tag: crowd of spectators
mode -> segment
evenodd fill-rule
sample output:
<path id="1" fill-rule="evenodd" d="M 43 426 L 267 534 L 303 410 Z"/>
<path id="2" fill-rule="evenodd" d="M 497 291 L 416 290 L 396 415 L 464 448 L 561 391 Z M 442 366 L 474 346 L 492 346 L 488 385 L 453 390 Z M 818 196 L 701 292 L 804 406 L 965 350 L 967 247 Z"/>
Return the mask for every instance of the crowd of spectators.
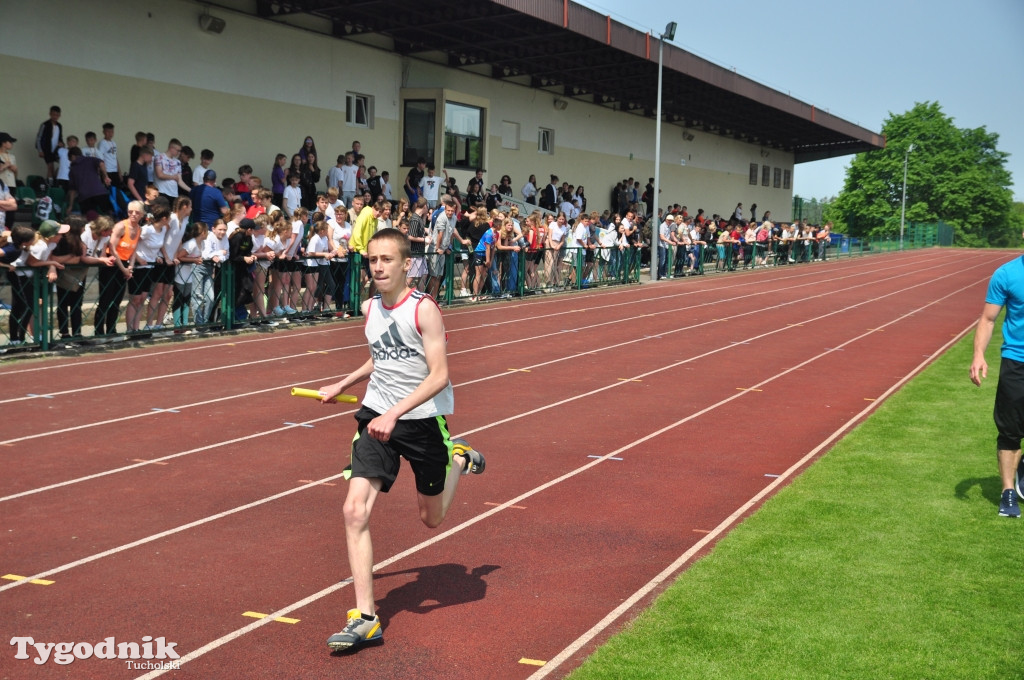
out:
<path id="1" fill-rule="evenodd" d="M 32 339 L 32 282 L 36 272 L 54 286 L 59 335 L 65 340 L 82 336 L 83 307 L 90 307 L 95 336 L 165 331 L 182 333 L 220 322 L 227 308 L 237 324 L 276 325 L 283 320 L 312 316 L 348 316 L 359 312 L 350 301 L 373 292 L 370 277 L 349 271 L 350 263 L 365 256 L 365 243 L 376 230 L 395 227 L 408 234 L 414 251 L 409 283 L 439 298 L 446 287 L 451 297 L 477 300 L 620 279 L 638 268 L 654 237 L 659 247 L 659 277 L 704 273 L 706 264 L 724 270 L 825 258 L 830 227 L 775 224 L 768 213 L 746 219 L 740 204 L 730 217 L 689 215 L 685 206 L 672 205 L 653 218 L 653 178 L 641 189 L 640 182 L 628 177 L 614 185 L 606 211 L 589 210 L 585 190 L 553 175 L 543 187 L 531 174 L 516 198 L 509 174 L 488 185 L 480 168 L 461 191 L 455 179 L 421 158 L 405 175 L 400 193 L 393 190 L 389 173 L 369 164 L 357 140 L 323 173 L 314 139 L 307 135 L 294 155 L 276 154 L 266 184 L 247 163 L 229 177 L 219 178 L 212 149 L 194 150 L 174 137 L 158 152 L 154 133 L 137 132 L 127 166 L 120 165 L 113 123 L 102 124 L 102 140 L 89 130 L 83 147 L 75 135 L 65 136 L 56 105 L 39 129 L 34 145 L 47 170 L 37 194 L 55 186 L 66 191 L 65 202 L 41 200 L 34 227 L 12 224 L 17 206 L 11 190 L 21 184 L 11 135 L 0 132 L 0 237 L 11 295 L 8 323 L 10 344 Z M 226 289 L 235 297 L 222 307 L 218 302 Z M 230 286 L 221 275 L 230 270 Z"/>

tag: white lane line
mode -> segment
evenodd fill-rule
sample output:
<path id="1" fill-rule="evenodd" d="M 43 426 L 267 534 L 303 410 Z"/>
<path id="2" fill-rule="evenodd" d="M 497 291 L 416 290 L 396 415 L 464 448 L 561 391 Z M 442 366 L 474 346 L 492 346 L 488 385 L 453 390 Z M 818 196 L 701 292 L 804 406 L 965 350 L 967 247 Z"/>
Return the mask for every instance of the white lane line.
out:
<path id="1" fill-rule="evenodd" d="M 212 449 L 294 428 L 295 424 L 272 429 L 225 441 L 211 444 L 155 459 L 149 463 L 139 463 L 109 470 L 28 490 L 0 498 L 3 502 L 126 471 L 154 462 L 167 460 Z M 726 345 L 707 352 L 631 378 L 627 381 L 621 381 L 523 413 L 509 417 L 486 426 L 468 431 L 464 434 L 474 433 L 492 425 L 501 424 L 610 389 L 692 362 L 734 347 L 734 345 Z M 867 304 L 951 277 L 955 273 L 949 273 L 934 279 L 904 288 L 839 309 L 803 322 L 808 323 L 821 320 Z M 532 369 L 561 362 L 643 341 L 644 337 L 574 354 L 527 367 Z M 454 386 L 459 388 L 497 378 L 513 375 L 507 371 L 476 379 L 465 381 Z M 785 326 L 752 337 L 748 340 L 757 340 L 792 328 L 792 323 Z M 354 409 L 303 422 L 313 423 L 353 413 Z M 672 330 L 665 333 L 676 333 L 717 322 L 717 320 Z M 747 311 L 728 318 L 736 318 L 770 310 L 774 307 L 764 307 L 757 310 Z M 831 295 L 840 291 L 830 291 L 816 296 L 808 296 L 805 300 Z M 851 287 L 851 289 L 880 283 L 876 281 Z M 882 281 L 900 278 L 899 274 Z M 780 303 L 777 307 L 787 306 L 792 303 Z"/>
<path id="2" fill-rule="evenodd" d="M 437 543 L 529 498 L 572 478 L 628 450 L 640 445 L 697 417 L 743 396 L 745 392 L 726 398 L 698 412 L 648 434 L 595 460 L 526 492 L 387 559 L 375 565 L 373 571 L 378 571 Z M 776 488 L 821 450 L 877 405 L 877 402 L 867 407 L 785 472 L 783 476 L 777 479 L 735 511 L 714 530 L 687 551 L 677 562 L 681 565 L 726 529 L 762 498 Z M 350 577 L 282 608 L 261 619 L 229 633 L 181 657 L 178 661 L 180 665 L 194 660 L 270 622 L 275 618 L 287 615 L 351 584 Z M 632 597 L 633 603 L 620 605 L 599 624 L 592 629 L 593 635 L 580 643 L 580 647 L 620 616 L 626 610 L 678 569 L 674 563 Z M 758 385 L 764 385 L 828 354 L 824 352 L 763 381 Z M 925 361 L 887 390 L 882 397 L 888 396 L 923 368 L 929 361 Z M 150 680 L 164 674 L 167 670 L 156 670 L 140 676 L 135 680 Z M 556 658 L 560 664 L 574 653 L 564 650 Z M 536 673 L 551 673 L 553 660 Z M 848 344 L 874 333 L 870 330 L 843 344 Z M 955 339 L 948 342 L 932 356 L 937 356 L 954 343 Z M 891 325 L 914 313 L 910 312 L 884 325 Z M 937 300 L 924 305 L 921 309 L 936 304 Z M 961 289 L 940 299 L 944 299 L 962 291 Z M 969 331 L 973 324 L 959 335 Z M 9 585 L 16 587 L 21 581 Z M 531 678 L 544 676 L 535 674 Z"/>
<path id="3" fill-rule="evenodd" d="M 441 538 L 469 526 L 483 518 L 518 502 L 607 460 L 621 460 L 620 454 L 744 396 L 750 392 L 740 392 L 723 399 L 644 436 L 609 453 L 599 456 L 589 456 L 596 459 L 554 480 L 529 491 L 518 497 L 456 527 L 436 537 Z M 182 526 L 155 534 L 40 573 L 23 580 L 0 586 L 0 592 L 16 587 L 33 579 L 44 578 L 90 562 L 189 528 L 193 528 L 237 512 L 238 508 L 190 522 Z M 822 352 L 771 376 L 753 386 L 759 388 L 829 355 L 829 352 Z M 959 293 L 965 289 L 959 289 L 885 323 L 880 328 L 893 325 L 912 315 Z M 532 412 L 543 410 L 601 392 L 625 384 L 618 382 L 538 409 Z M 464 436 L 500 425 L 530 415 L 532 411 L 495 422 L 461 433 L 456 436 Z M 292 490 L 251 502 L 239 507 L 245 509 L 256 507 L 297 491 Z M 843 342 L 841 346 L 849 345 L 878 332 L 871 329 Z M 298 490 L 329 481 L 341 476 L 336 476 L 308 484 Z M 396 557 L 374 568 L 378 569 L 392 562 Z M 645 375 L 666 370 L 667 367 L 652 371 Z M 150 464 L 164 459 L 152 460 L 141 464 Z M 711 352 L 724 351 L 730 347 L 724 347 Z M 430 540 L 420 546 L 431 545 Z M 772 331 L 761 336 L 770 335 L 777 331 Z M 278 613 L 270 618 L 283 615 Z"/>
<path id="4" fill-rule="evenodd" d="M 94 554 L 49 570 L 50 574 L 61 573 L 82 565 L 173 535 L 264 504 L 341 478 L 344 473 L 341 473 L 311 482 L 240 506 L 175 527 L 99 553 Z M 0 592 L 10 589 L 5 585 L 0 587 Z M 17 583 L 12 583 L 8 585 L 17 585 Z"/>
<path id="5" fill-rule="evenodd" d="M 263 342 L 277 339 L 281 340 L 315 334 L 324 334 L 344 331 L 363 327 L 352 324 L 332 328 L 294 333 L 284 333 L 268 337 L 196 346 L 160 352 L 140 354 L 47 366 L 39 366 L 0 374 L 6 375 L 65 367 L 79 367 L 99 363 L 137 358 L 145 358 L 179 352 L 205 350 L 221 347 L 233 347 L 254 342 Z M 538 315 L 462 328 L 450 329 L 448 333 L 456 333 L 488 327 L 532 321 L 539 319 L 612 308 L 619 306 L 661 301 L 672 298 L 690 296 L 694 290 L 688 289 L 681 292 L 659 295 L 641 299 L 590 307 L 582 307 L 548 314 Z M 816 285 L 893 269 L 906 269 L 906 262 L 898 265 L 880 267 L 874 270 L 862 268 L 846 267 L 835 273 L 852 272 L 843 276 L 827 278 L 821 281 L 812 281 L 777 290 L 787 290 L 805 285 Z M 716 292 L 729 289 L 749 287 L 758 283 L 764 284 L 764 279 L 748 279 L 717 288 Z M 816 272 L 806 272 L 796 275 L 769 279 L 772 283 L 810 277 L 810 275 L 824 273 L 823 270 Z M 172 374 L 144 379 L 149 380 L 170 378 L 216 370 L 223 370 L 221 366 L 180 374 Z M 537 301 L 533 301 L 516 306 L 548 304 L 577 301 L 576 297 Z M 459 313 L 446 313 L 446 318 L 471 313 L 481 313 L 494 310 L 489 307 L 481 307 Z M 131 384 L 137 380 L 126 383 L 116 383 L 80 388 L 81 391 Z M 637 290 L 635 287 L 611 293 L 589 296 L 588 300 Z M 302 355 L 287 355 L 262 360 L 269 361 L 298 357 Z M 27 397 L 0 399 L 0 404 L 23 400 Z M 337 348 L 328 351 L 338 351 L 362 346 L 361 344 Z M 52 394 L 58 395 L 73 393 L 80 390 L 69 390 Z M 31 395 L 27 398 L 49 397 L 53 395 Z M 765 291 L 759 294 L 766 294 L 779 291 Z M 512 307 L 505 306 L 501 308 L 506 311 Z M 250 364 L 235 364 L 232 366 L 244 366 Z"/>
<path id="6" fill-rule="evenodd" d="M 837 429 L 822 442 L 737 509 L 710 532 L 667 567 L 613 610 L 600 621 L 547 662 L 545 666 L 530 676 L 528 680 L 538 680 L 544 678 L 577 653 L 645 597 L 674 575 L 701 550 L 728 530 L 751 509 L 794 475 L 823 450 L 845 434 L 872 411 L 885 399 L 922 371 L 928 364 L 947 350 L 975 327 L 973 322 L 884 392 L 877 402 L 872 403 Z"/>
<path id="7" fill-rule="evenodd" d="M 694 305 L 687 305 L 673 309 L 647 313 L 621 318 L 580 327 L 577 330 L 590 330 L 606 326 L 631 322 L 640 319 L 692 310 L 698 308 L 738 301 L 744 299 L 798 289 L 810 285 L 818 286 L 823 282 L 807 282 L 770 291 L 761 290 L 728 298 L 723 298 Z M 152 414 L 147 412 L 101 421 L 68 427 L 57 430 L 51 430 L 0 441 L 0 445 L 13 444 L 18 442 L 66 433 L 70 431 L 106 425 Z M 480 351 L 523 342 L 530 342 L 564 333 L 565 329 L 544 334 L 532 336 L 527 338 L 518 338 L 485 346 L 479 346 L 464 350 L 450 352 L 448 356 L 456 356 L 461 354 Z M 268 388 L 239 394 L 173 407 L 179 409 L 209 404 L 254 395 L 280 388 Z M 807 300 L 850 290 L 910 275 L 903 273 L 892 277 L 839 289 L 831 289 L 828 292 L 802 299 Z M 363 344 L 335 348 L 335 351 L 362 348 Z M 755 311 L 761 312 L 791 304 L 787 303 L 763 308 Z M 831 283 L 851 277 L 845 276 L 825 280 L 824 283 Z M 697 327 L 692 326 L 673 330 L 669 332 L 677 332 Z M 937 266 L 916 271 L 925 271 L 942 265 Z M 576 354 L 566 359 L 578 358 Z M 644 336 L 660 338 L 661 334 L 654 336 Z M 173 376 L 157 376 L 159 377 L 175 377 Z M 678 297 L 674 295 L 665 297 Z M 487 326 L 496 324 L 483 324 Z M 234 364 L 240 366 L 245 364 Z"/>

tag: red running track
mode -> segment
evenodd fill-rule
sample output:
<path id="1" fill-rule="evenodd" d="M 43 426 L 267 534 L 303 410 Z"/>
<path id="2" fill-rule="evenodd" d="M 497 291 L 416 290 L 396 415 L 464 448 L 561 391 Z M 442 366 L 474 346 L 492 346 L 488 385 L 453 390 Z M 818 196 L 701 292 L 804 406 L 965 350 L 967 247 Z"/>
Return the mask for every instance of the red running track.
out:
<path id="1" fill-rule="evenodd" d="M 385 624 L 385 644 L 348 655 L 331 655 L 323 642 L 341 626 L 352 603 L 341 513 L 352 409 L 286 397 L 289 385 L 318 386 L 360 365 L 367 355 L 360 325 L 352 323 L 0 366 L 0 403 L 6 424 L 0 438 L 5 473 L 0 482 L 0 573 L 27 578 L 0 581 L 0 624 L 6 640 L 29 635 L 37 642 L 141 641 L 146 635 L 174 642 L 183 662 L 173 678 L 370 677 L 521 678 L 564 675 L 644 607 L 677 573 L 972 325 L 980 312 L 988 276 L 1014 253 L 931 250 L 537 299 L 446 313 L 457 410 L 450 427 L 488 455 L 485 475 L 464 479 L 444 527 L 434 532 L 419 524 L 409 470 L 376 506 L 373 522 L 378 607 Z M 14 645 L 0 651 L 0 678 L 156 678 L 117 660 L 89 658 L 64 665 L 16 659 Z"/>

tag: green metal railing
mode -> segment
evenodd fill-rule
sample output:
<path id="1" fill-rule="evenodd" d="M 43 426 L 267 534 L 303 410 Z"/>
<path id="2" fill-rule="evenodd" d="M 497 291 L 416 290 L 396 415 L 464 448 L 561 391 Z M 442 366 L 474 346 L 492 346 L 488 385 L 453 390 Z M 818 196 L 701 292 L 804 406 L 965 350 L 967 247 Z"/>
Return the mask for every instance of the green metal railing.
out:
<path id="1" fill-rule="evenodd" d="M 233 330 L 249 323 L 236 305 L 235 263 L 229 263 L 196 265 L 186 284 L 174 284 L 165 319 L 153 319 L 144 300 L 143 317 L 164 328 L 127 328 L 125 317 L 128 282 L 118 278 L 121 272 L 95 266 L 79 267 L 80 289 L 63 277 L 57 282 L 48 282 L 45 267 L 34 270 L 29 282 L 0 280 L 0 349 L 51 350 L 71 342 L 101 343 L 109 340 L 144 339 L 160 334 Z M 499 251 L 488 266 L 460 250 L 444 256 L 444 277 L 437 296 L 442 305 L 458 305 L 481 299 L 516 298 L 540 293 L 639 283 L 644 250 L 632 246 L 623 248 L 564 248 L 557 252 L 544 250 L 539 253 Z M 716 243 L 698 247 L 674 246 L 663 251 L 666 277 L 722 273 L 754 267 L 799 265 L 819 259 L 834 260 L 895 251 L 900 247 L 898 235 L 871 240 L 838 235 L 827 246 L 795 240 L 766 243 L 762 252 L 757 244 L 728 244 L 720 251 Z M 325 291 L 340 302 L 328 311 L 325 298 L 284 317 L 298 322 L 344 311 L 357 316 L 368 291 L 360 254 L 352 253 L 345 280 L 334 281 L 334 291 Z M 943 243 L 942 225 L 916 225 L 905 232 L 904 249 L 923 248 Z M 271 268 L 263 295 L 268 295 L 281 271 Z M 12 305 L 22 312 L 15 316 Z"/>

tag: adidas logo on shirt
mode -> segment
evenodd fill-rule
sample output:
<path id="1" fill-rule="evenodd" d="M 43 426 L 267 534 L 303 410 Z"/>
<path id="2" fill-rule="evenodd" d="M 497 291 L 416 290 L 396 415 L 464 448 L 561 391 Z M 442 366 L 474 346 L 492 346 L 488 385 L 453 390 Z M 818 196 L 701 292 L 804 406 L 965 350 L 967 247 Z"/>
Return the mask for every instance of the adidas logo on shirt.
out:
<path id="1" fill-rule="evenodd" d="M 406 359 L 419 356 L 417 350 L 407 345 L 402 338 L 399 332 L 395 321 L 391 320 L 387 330 L 371 345 L 371 353 L 374 361 Z"/>

